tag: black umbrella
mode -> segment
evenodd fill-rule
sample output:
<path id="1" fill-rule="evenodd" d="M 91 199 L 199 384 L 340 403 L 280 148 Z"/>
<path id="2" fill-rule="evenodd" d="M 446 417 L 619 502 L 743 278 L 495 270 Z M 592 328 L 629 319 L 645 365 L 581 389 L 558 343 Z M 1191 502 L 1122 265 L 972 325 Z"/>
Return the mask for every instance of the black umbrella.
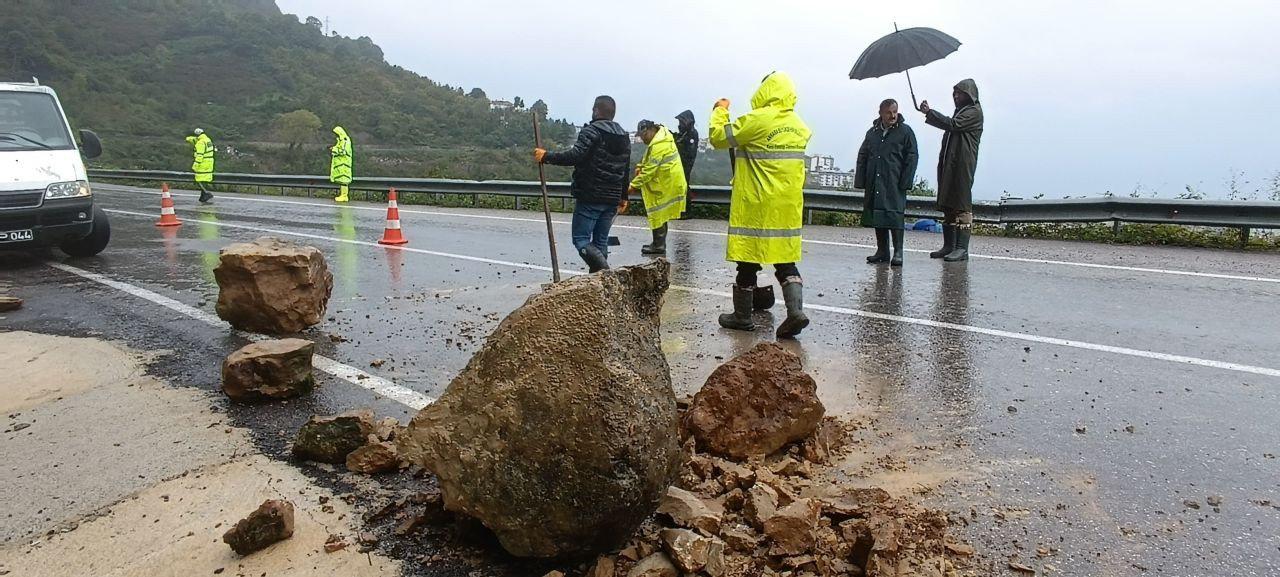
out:
<path id="1" fill-rule="evenodd" d="M 895 23 L 895 32 L 881 38 L 873 43 L 863 52 L 849 74 L 850 79 L 868 79 L 906 71 L 913 104 L 919 110 L 909 73 L 909 69 L 925 65 L 944 58 L 957 50 L 961 44 L 957 39 L 936 29 L 920 27 L 898 30 Z"/>

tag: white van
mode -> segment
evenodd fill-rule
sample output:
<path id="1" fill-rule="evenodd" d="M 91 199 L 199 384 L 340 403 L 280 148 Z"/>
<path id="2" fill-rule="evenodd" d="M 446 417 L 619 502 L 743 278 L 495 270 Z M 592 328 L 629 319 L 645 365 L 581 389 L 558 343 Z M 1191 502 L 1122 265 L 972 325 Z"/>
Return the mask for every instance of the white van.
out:
<path id="1" fill-rule="evenodd" d="M 0 250 L 57 246 L 71 256 L 93 256 L 104 250 L 110 240 L 110 224 L 101 207 L 96 207 L 81 154 L 54 89 L 34 83 L 0 83 Z M 82 129 L 79 134 L 85 158 L 97 158 L 102 153 L 101 140 L 91 131 Z"/>

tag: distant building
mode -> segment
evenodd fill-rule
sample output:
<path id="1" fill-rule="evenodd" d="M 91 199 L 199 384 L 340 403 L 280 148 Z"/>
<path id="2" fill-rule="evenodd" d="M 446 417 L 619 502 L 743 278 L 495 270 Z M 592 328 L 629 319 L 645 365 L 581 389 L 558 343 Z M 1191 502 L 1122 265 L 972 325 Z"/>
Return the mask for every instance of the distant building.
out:
<path id="1" fill-rule="evenodd" d="M 829 188 L 852 188 L 854 180 L 854 174 L 851 172 L 842 172 L 837 170 L 825 171 L 811 171 L 808 172 L 807 184 L 812 187 Z"/>
<path id="2" fill-rule="evenodd" d="M 815 155 L 808 158 L 809 166 L 809 170 L 813 172 L 835 172 L 839 170 L 836 166 L 834 156 Z"/>
<path id="3" fill-rule="evenodd" d="M 515 107 L 514 103 L 510 101 L 500 100 L 491 100 L 490 105 L 490 110 L 513 110 Z"/>

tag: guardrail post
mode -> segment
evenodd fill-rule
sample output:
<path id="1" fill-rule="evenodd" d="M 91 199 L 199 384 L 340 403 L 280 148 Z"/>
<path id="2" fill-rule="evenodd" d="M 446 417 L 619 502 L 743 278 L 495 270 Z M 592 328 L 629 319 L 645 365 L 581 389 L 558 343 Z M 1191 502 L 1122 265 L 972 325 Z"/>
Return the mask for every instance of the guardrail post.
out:
<path id="1" fill-rule="evenodd" d="M 1122 225 L 1122 222 L 1118 220 L 1114 220 L 1112 227 L 1112 233 L 1113 237 L 1118 236 L 1120 233 Z"/>
<path id="2" fill-rule="evenodd" d="M 1248 227 L 1241 227 L 1239 233 L 1239 243 L 1238 245 L 1241 250 L 1246 249 L 1248 245 L 1251 232 L 1251 229 Z"/>
<path id="3" fill-rule="evenodd" d="M 806 225 L 812 225 L 813 219 L 813 213 L 812 209 L 805 209 L 804 213 L 804 220 Z"/>
<path id="4" fill-rule="evenodd" d="M 515 210 L 519 211 L 520 210 L 522 209 L 522 197 L 516 195 L 515 200 Z"/>

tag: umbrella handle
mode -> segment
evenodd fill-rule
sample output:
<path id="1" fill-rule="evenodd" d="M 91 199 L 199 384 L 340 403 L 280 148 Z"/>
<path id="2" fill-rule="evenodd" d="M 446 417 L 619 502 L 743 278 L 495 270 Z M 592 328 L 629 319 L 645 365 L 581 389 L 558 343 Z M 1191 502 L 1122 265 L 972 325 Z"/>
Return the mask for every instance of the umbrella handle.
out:
<path id="1" fill-rule="evenodd" d="M 909 86 L 914 108 L 918 111 L 920 111 L 920 107 L 915 95 L 914 90 L 909 72 L 909 70 L 905 71 Z"/>

